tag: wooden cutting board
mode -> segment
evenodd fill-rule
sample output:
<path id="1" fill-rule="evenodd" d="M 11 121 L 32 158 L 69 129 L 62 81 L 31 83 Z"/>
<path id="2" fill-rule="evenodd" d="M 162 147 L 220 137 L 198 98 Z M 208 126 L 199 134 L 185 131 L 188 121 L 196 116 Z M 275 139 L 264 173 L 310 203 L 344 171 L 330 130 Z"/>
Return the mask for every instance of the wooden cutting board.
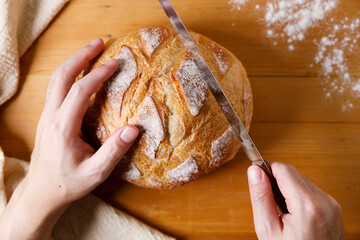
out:
<path id="1" fill-rule="evenodd" d="M 239 11 L 231 11 L 232 6 L 225 0 L 173 0 L 173 4 L 186 25 L 191 29 L 207 36 L 229 49 L 240 59 L 247 70 L 254 95 L 254 113 L 251 134 L 262 154 L 266 159 L 280 161 L 292 164 L 301 172 L 338 200 L 342 207 L 344 221 L 348 239 L 360 239 L 360 100 L 349 96 L 334 97 L 331 101 L 325 98 L 324 90 L 327 86 L 323 78 L 317 76 L 319 68 L 308 68 L 314 59 L 316 48 L 312 39 L 320 39 L 321 29 L 316 28 L 308 33 L 305 40 L 297 44 L 294 51 L 288 52 L 286 42 L 279 40 L 276 46 L 266 36 L 263 22 L 258 20 L 264 15 L 265 0 L 251 1 Z M 37 123 L 44 105 L 46 88 L 53 70 L 70 55 L 87 42 L 99 36 L 106 40 L 137 29 L 143 26 L 169 24 L 167 19 L 156 0 L 124 0 L 120 1 L 102 0 L 74 0 L 68 4 L 21 59 L 21 81 L 18 93 L 13 99 L 0 108 L 0 144 L 7 155 L 29 160 L 34 141 Z M 168 191 L 146 190 L 112 178 L 106 182 L 95 191 L 97 195 L 114 206 L 175 237 L 189 239 L 256 239 L 253 223 L 247 183 L 246 170 L 250 163 L 241 150 L 234 159 L 215 172 L 187 185 Z M 333 13 L 335 18 L 345 13 L 351 17 L 357 17 L 360 10 L 360 1 L 342 0 L 339 8 Z M 359 57 L 349 57 L 353 76 L 360 76 Z M 350 111 L 342 111 L 342 103 L 350 98 L 355 107 Z M 260 10 L 255 11 L 255 4 L 259 4 Z"/>

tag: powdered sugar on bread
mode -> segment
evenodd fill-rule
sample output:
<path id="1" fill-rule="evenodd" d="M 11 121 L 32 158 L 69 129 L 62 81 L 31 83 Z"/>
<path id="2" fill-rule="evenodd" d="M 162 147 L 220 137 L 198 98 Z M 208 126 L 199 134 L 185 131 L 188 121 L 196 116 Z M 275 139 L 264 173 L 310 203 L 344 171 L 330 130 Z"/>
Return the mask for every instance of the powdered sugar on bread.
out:
<path id="1" fill-rule="evenodd" d="M 208 96 L 207 88 L 208 89 L 206 82 L 203 79 L 198 69 L 193 61 L 187 58 L 185 58 L 182 62 L 179 69 L 176 74 L 175 77 L 178 81 L 182 90 L 188 107 L 192 115 L 195 116 L 198 114 L 201 108 L 206 100 Z"/>
<path id="2" fill-rule="evenodd" d="M 109 98 L 111 105 L 117 114 L 120 114 L 121 107 L 124 94 L 129 87 L 132 82 L 137 76 L 137 64 L 135 60 L 134 55 L 128 47 L 123 45 L 120 50 L 119 54 L 115 56 L 119 63 L 119 67 L 112 77 L 106 82 L 106 89 L 107 97 Z"/>
<path id="3" fill-rule="evenodd" d="M 146 49 L 145 49 L 147 53 L 148 56 L 152 55 L 154 51 L 158 48 L 163 41 L 167 38 L 168 34 L 167 30 L 161 27 L 149 27 L 147 28 L 142 28 L 139 32 Z"/>
<path id="4" fill-rule="evenodd" d="M 142 109 L 140 110 L 137 122 L 137 124 L 140 128 L 144 132 L 142 136 L 141 141 L 145 141 L 144 148 L 145 155 L 150 158 L 155 159 L 156 152 L 158 148 L 160 143 L 164 140 L 165 136 L 164 128 L 160 117 L 155 104 L 153 100 L 149 95 L 144 100 L 144 104 Z"/>
<path id="5" fill-rule="evenodd" d="M 229 153 L 231 151 L 234 139 L 234 134 L 232 129 L 230 126 L 224 133 L 224 134 L 217 139 L 212 142 L 211 147 L 211 158 L 210 166 L 213 167 L 219 166 L 221 162 Z"/>
<path id="6" fill-rule="evenodd" d="M 168 170 L 167 177 L 171 182 L 179 182 L 184 183 L 189 182 L 192 178 L 192 176 L 198 174 L 199 172 L 198 166 L 195 159 L 192 157 L 191 157 L 186 160 L 186 161 L 179 165 L 175 168 L 169 171 Z"/>

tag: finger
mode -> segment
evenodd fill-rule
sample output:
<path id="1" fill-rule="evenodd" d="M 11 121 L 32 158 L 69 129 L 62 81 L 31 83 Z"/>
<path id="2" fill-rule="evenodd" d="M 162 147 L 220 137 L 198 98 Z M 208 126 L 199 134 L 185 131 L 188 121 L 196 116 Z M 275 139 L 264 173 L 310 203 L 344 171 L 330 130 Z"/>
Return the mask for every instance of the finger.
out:
<path id="1" fill-rule="evenodd" d="M 255 228 L 259 239 L 272 239 L 280 233 L 282 227 L 281 222 L 279 218 L 277 209 L 275 203 L 274 197 L 272 191 L 271 184 L 268 178 L 263 170 L 257 166 L 253 165 L 248 168 L 248 177 L 251 200 L 252 205 Z"/>
<path id="2" fill-rule="evenodd" d="M 138 129 L 134 126 L 126 126 L 121 128 L 114 132 L 98 150 L 92 157 L 82 163 L 82 167 L 85 172 L 85 175 L 88 175 L 90 184 L 99 184 L 105 180 L 108 177 L 122 157 L 123 157 L 135 140 L 139 133 Z"/>
<path id="3" fill-rule="evenodd" d="M 61 105 L 69 90 L 74 82 L 77 75 L 89 64 L 90 60 L 94 58 L 100 53 L 102 49 L 104 44 L 101 38 L 97 38 L 85 46 L 80 49 L 74 54 L 59 66 L 54 72 L 50 81 L 47 93 L 47 103 L 48 107 L 57 108 Z"/>
<path id="4" fill-rule="evenodd" d="M 90 97 L 98 90 L 102 83 L 108 79 L 116 70 L 118 66 L 118 60 L 111 60 L 105 64 L 98 67 L 85 76 L 85 77 L 73 84 L 60 109 L 60 115 L 63 120 L 64 129 L 67 134 L 71 136 L 77 136 L 80 131 L 83 118 L 89 106 L 90 101 Z"/>
<path id="5" fill-rule="evenodd" d="M 321 193 L 319 192 L 323 193 L 323 190 L 307 177 L 303 175 L 302 174 L 302 179 L 303 177 L 304 181 L 308 186 L 313 193 L 316 194 Z"/>
<path id="6" fill-rule="evenodd" d="M 279 188 L 286 200 L 286 202 L 289 212 L 297 212 L 302 208 L 305 198 L 308 198 L 314 194 L 314 192 L 305 179 L 305 177 L 298 172 L 294 166 L 288 164 L 277 162 L 272 162 L 271 167 L 273 174 L 277 181 Z"/>

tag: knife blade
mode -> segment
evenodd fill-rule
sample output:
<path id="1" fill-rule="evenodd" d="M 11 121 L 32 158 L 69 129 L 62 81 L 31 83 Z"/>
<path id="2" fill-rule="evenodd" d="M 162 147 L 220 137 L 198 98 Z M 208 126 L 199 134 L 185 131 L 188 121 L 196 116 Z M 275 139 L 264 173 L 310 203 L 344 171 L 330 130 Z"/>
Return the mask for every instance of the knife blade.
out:
<path id="1" fill-rule="evenodd" d="M 248 158 L 252 161 L 252 163 L 262 168 L 267 175 L 271 183 L 275 200 L 280 210 L 284 213 L 288 213 L 285 200 L 278 186 L 275 178 L 272 173 L 270 166 L 262 157 L 255 145 L 229 101 L 203 57 L 182 21 L 176 12 L 170 0 L 159 0 L 159 2 L 177 33 L 184 46 L 188 52 L 209 88 L 231 126 L 241 145 Z"/>

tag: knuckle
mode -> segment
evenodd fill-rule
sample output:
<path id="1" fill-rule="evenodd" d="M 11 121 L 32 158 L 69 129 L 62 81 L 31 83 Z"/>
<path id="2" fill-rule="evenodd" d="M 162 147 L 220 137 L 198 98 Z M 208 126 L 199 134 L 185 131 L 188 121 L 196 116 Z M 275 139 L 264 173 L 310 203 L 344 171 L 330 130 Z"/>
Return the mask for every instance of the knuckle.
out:
<path id="1" fill-rule="evenodd" d="M 58 117 L 57 117 L 50 122 L 49 131 L 52 135 L 59 136 L 64 136 L 65 130 L 65 125 L 64 125 L 62 120 Z"/>
<path id="2" fill-rule="evenodd" d="M 259 225 L 255 227 L 255 229 L 256 233 L 260 240 L 261 239 L 268 239 L 268 238 L 270 234 L 269 230 L 265 227 L 262 225 L 259 226 Z"/>
<path id="3" fill-rule="evenodd" d="M 75 97 L 83 96 L 85 94 L 85 90 L 83 85 L 79 82 L 81 81 L 78 81 L 74 83 L 72 87 L 72 95 Z"/>
<path id="4" fill-rule="evenodd" d="M 59 67 L 59 68 L 54 71 L 51 76 L 51 79 L 55 81 L 61 79 L 61 77 L 62 77 L 64 73 L 62 69 L 62 68 Z"/>
<path id="5" fill-rule="evenodd" d="M 91 60 L 89 56 L 92 54 L 90 54 L 93 49 L 90 45 L 87 45 L 85 46 L 80 49 L 79 50 L 76 54 L 78 56 L 85 59 L 86 61 L 90 61 Z"/>
<path id="6" fill-rule="evenodd" d="M 58 119 L 54 119 L 56 120 L 51 121 L 50 126 L 50 131 L 53 132 L 57 132 L 61 129 L 60 125 L 60 121 Z"/>
<path id="7" fill-rule="evenodd" d="M 320 221 L 322 217 L 323 217 L 321 204 L 315 199 L 311 197 L 305 202 L 305 209 L 307 216 L 309 216 L 310 219 L 314 221 Z"/>
<path id="8" fill-rule="evenodd" d="M 251 195 L 251 198 L 254 203 L 261 203 L 265 202 L 270 198 L 272 197 L 271 192 L 263 189 L 258 188 L 260 189 L 255 189 Z"/>
<path id="9" fill-rule="evenodd" d="M 112 158 L 118 158 L 125 154 L 126 149 L 126 145 L 120 140 L 120 138 L 114 136 L 112 136 L 116 138 L 111 139 L 108 145 L 108 149 L 107 149 L 110 154 Z"/>
<path id="10" fill-rule="evenodd" d="M 339 213 L 340 216 L 342 213 L 342 208 L 340 204 L 336 201 L 335 205 L 334 203 L 334 208 L 337 213 Z"/>
<path id="11" fill-rule="evenodd" d="M 83 176 L 84 179 L 86 179 L 86 181 L 84 181 L 84 189 L 87 189 L 92 188 L 97 185 L 101 183 L 104 179 L 105 178 L 105 174 L 101 167 L 96 164 L 92 164 L 90 165 L 82 165 L 79 171 L 79 176 Z"/>
<path id="12" fill-rule="evenodd" d="M 336 200 L 336 199 L 329 195 L 328 195 L 331 208 L 334 214 L 337 216 L 341 215 L 342 211 L 341 206 Z"/>
<path id="13" fill-rule="evenodd" d="M 34 150 L 31 154 L 31 159 L 37 159 L 39 155 L 39 153 L 38 149 L 34 149 Z"/>
<path id="14" fill-rule="evenodd" d="M 118 156 L 120 153 L 121 145 L 117 142 L 119 141 L 112 141 L 107 145 L 108 147 L 108 149 L 107 149 L 109 153 L 113 158 Z"/>
<path id="15" fill-rule="evenodd" d="M 103 171 L 98 171 L 96 172 L 92 175 L 93 181 L 91 181 L 95 184 L 98 184 L 102 182 L 103 182 L 104 178 L 105 180 L 105 175 Z"/>
<path id="16" fill-rule="evenodd" d="M 275 161 L 271 163 L 271 168 L 276 169 L 280 168 L 282 164 L 282 163 Z"/>
<path id="17" fill-rule="evenodd" d="M 296 171 L 296 169 L 293 165 L 289 164 L 284 164 L 283 166 L 283 170 L 287 172 L 291 172 Z"/>
<path id="18" fill-rule="evenodd" d="M 293 165 L 285 163 L 277 162 L 275 162 L 271 165 L 272 167 L 275 171 L 283 173 L 286 172 L 291 172 L 296 171 L 296 169 Z"/>
<path id="19" fill-rule="evenodd" d="M 279 239 L 279 235 L 278 231 L 271 226 L 272 225 L 266 224 L 255 224 L 255 230 L 257 235 L 259 239 Z"/>

